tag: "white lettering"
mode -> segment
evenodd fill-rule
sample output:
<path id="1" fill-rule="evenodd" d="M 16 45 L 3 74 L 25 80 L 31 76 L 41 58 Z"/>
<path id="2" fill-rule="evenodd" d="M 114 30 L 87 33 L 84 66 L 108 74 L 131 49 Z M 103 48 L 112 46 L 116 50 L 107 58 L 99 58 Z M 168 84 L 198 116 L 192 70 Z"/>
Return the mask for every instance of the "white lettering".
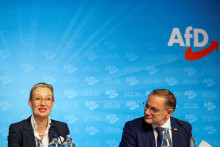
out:
<path id="1" fill-rule="evenodd" d="M 168 43 L 168 46 L 173 46 L 173 43 L 179 43 L 181 47 L 182 46 L 185 46 L 184 42 L 181 35 L 179 28 L 173 28 L 173 30 Z M 176 37 L 177 35 L 177 39 Z"/>
<path id="2" fill-rule="evenodd" d="M 194 46 L 197 47 L 201 47 L 205 46 L 208 42 L 208 36 L 207 32 L 202 29 L 194 29 Z M 201 42 L 198 41 L 199 39 L 198 40 L 199 36 L 198 38 L 199 34 L 199 33 L 203 35 L 203 41 Z"/>

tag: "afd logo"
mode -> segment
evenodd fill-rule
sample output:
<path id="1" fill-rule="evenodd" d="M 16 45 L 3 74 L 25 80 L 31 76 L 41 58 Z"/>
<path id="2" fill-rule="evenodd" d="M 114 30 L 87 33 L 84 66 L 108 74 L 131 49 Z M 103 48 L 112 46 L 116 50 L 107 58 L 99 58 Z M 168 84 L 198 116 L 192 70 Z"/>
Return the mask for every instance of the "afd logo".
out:
<path id="1" fill-rule="evenodd" d="M 0 75 L 0 80 L 2 84 L 10 84 L 8 83 L 12 82 L 13 79 L 7 75 Z"/>
<path id="2" fill-rule="evenodd" d="M 97 57 L 98 59 L 98 55 L 94 52 L 85 52 L 84 56 L 85 54 L 86 58 L 87 56 L 89 60 L 92 61 L 96 59 Z"/>
<path id="3" fill-rule="evenodd" d="M 210 87 L 214 85 L 215 85 L 215 81 L 214 80 L 209 78 L 205 78 L 203 81 L 203 83 L 204 83 L 208 86 L 206 87 Z"/>
<path id="4" fill-rule="evenodd" d="M 109 95 L 110 100 L 111 99 L 116 98 L 119 94 L 115 91 L 117 90 L 109 89 L 111 90 L 106 90 L 106 93 L 104 94 Z"/>
<path id="5" fill-rule="evenodd" d="M 132 53 L 126 53 L 125 57 L 129 59 L 130 62 L 134 61 L 138 59 L 138 56 L 136 54 Z"/>
<path id="6" fill-rule="evenodd" d="M 100 131 L 94 126 L 87 126 L 85 129 L 85 131 L 89 133 L 89 135 L 94 135 Z"/>
<path id="7" fill-rule="evenodd" d="M 0 57 L 4 59 L 5 58 L 7 58 L 11 56 L 13 54 L 7 50 L 0 50 Z"/>
<path id="8" fill-rule="evenodd" d="M 145 71 L 148 71 L 150 75 L 152 75 L 158 72 L 159 70 L 154 66 L 146 66 Z"/>
<path id="9" fill-rule="evenodd" d="M 93 110 L 99 107 L 99 105 L 94 101 L 86 101 L 85 104 L 85 106 L 89 108 L 89 110 Z"/>
<path id="10" fill-rule="evenodd" d="M 0 106 L 1 110 L 5 111 L 11 108 L 12 106 L 9 102 L 5 101 L 1 101 L 0 104 Z"/>
<path id="11" fill-rule="evenodd" d="M 21 64 L 20 67 L 20 69 L 24 71 L 26 73 L 30 72 L 34 70 L 34 67 L 30 64 Z"/>
<path id="12" fill-rule="evenodd" d="M 208 134 L 212 134 L 216 132 L 217 131 L 214 126 L 205 126 L 204 130 L 208 132 Z"/>
<path id="13" fill-rule="evenodd" d="M 99 81 L 95 78 L 97 77 L 91 76 L 87 76 L 85 79 L 85 83 L 86 81 L 89 85 L 93 85 L 97 83 Z"/>
<path id="14" fill-rule="evenodd" d="M 187 115 L 185 117 L 186 120 L 189 120 L 189 123 L 192 123 L 196 121 L 197 119 L 197 117 L 191 114 Z"/>
<path id="15" fill-rule="evenodd" d="M 77 96 L 78 95 L 76 91 L 71 89 L 66 90 L 64 91 L 64 95 L 67 95 L 68 98 L 73 98 Z"/>
<path id="16" fill-rule="evenodd" d="M 190 91 L 185 91 L 184 95 L 189 97 L 188 98 L 188 99 L 192 99 L 196 97 L 197 95 L 197 93 L 193 91 L 189 90 Z"/>
<path id="17" fill-rule="evenodd" d="M 179 82 L 173 77 L 169 78 L 167 78 L 166 77 L 165 82 L 169 84 L 169 86 L 173 86 L 177 84 Z"/>
<path id="18" fill-rule="evenodd" d="M 114 139 L 108 139 L 106 142 L 106 144 L 110 146 L 111 147 L 118 147 L 119 143 Z"/>
<path id="19" fill-rule="evenodd" d="M 42 52 L 42 56 L 45 56 L 47 60 L 48 60 L 52 59 L 56 57 L 56 55 L 53 51 L 47 50 L 49 51 L 44 51 Z"/>
<path id="20" fill-rule="evenodd" d="M 72 73 L 76 71 L 77 69 L 74 65 L 68 64 L 69 65 L 65 64 L 64 66 L 64 70 L 67 70 L 68 73 Z"/>
<path id="21" fill-rule="evenodd" d="M 129 76 L 131 77 L 126 77 L 126 80 L 125 81 L 129 83 L 130 86 L 133 86 L 137 84 L 138 83 L 140 82 L 136 79 L 136 77 Z"/>
<path id="22" fill-rule="evenodd" d="M 217 41 L 211 41 L 210 39 L 211 45 L 208 46 L 208 47 L 200 49 L 199 51 L 193 51 L 193 47 L 203 47 L 207 45 L 209 39 L 206 31 L 202 29 L 194 28 L 194 30 L 192 26 L 188 26 L 185 31 L 184 37 L 185 39 L 185 43 L 184 41 L 179 29 L 180 28 L 173 28 L 168 44 L 168 46 L 173 46 L 174 43 L 178 44 L 182 47 L 189 47 L 185 52 L 185 59 L 189 61 L 192 61 L 200 59 L 206 56 L 216 49 L 218 51 L 219 42 Z M 194 38 L 194 46 L 191 45 L 191 38 Z M 202 42 L 201 40 L 201 34 L 203 38 Z"/>
<path id="23" fill-rule="evenodd" d="M 204 105 L 204 107 L 207 107 L 208 111 L 212 110 L 216 108 L 216 105 L 212 102 L 205 102 Z"/>
<path id="24" fill-rule="evenodd" d="M 78 119 L 75 115 L 65 115 L 64 118 L 64 120 L 68 121 L 69 124 L 76 122 Z"/>
<path id="25" fill-rule="evenodd" d="M 126 104 L 127 107 L 130 107 L 130 110 L 133 110 L 138 108 L 140 106 L 134 101 L 127 101 Z"/>
<path id="26" fill-rule="evenodd" d="M 107 120 L 112 124 L 118 121 L 120 119 L 114 114 L 108 114 L 105 119 Z"/>
<path id="27" fill-rule="evenodd" d="M 184 72 L 186 72 L 189 76 L 195 74 L 196 72 L 196 70 L 192 67 L 186 67 L 184 68 Z"/>
<path id="28" fill-rule="evenodd" d="M 119 69 L 115 66 L 113 65 L 109 65 L 105 67 L 105 70 L 109 71 L 109 74 L 113 74 L 117 72 Z"/>

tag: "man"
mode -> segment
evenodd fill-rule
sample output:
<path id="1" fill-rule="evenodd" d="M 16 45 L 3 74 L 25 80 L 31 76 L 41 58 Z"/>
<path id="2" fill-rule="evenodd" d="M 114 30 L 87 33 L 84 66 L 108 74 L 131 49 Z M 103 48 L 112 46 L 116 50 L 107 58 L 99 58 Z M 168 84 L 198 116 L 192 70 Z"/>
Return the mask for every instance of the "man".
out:
<path id="1" fill-rule="evenodd" d="M 144 117 L 138 118 L 127 122 L 124 127 L 121 142 L 119 147 L 160 147 L 161 145 L 163 133 L 163 128 L 169 128 L 169 132 L 173 146 L 174 147 L 190 147 L 190 140 L 191 132 L 192 128 L 190 124 L 186 122 L 178 120 L 175 118 L 171 117 L 175 109 L 176 105 L 176 99 L 174 95 L 169 90 L 163 89 L 158 89 L 153 91 L 149 96 L 146 102 L 144 113 Z"/>

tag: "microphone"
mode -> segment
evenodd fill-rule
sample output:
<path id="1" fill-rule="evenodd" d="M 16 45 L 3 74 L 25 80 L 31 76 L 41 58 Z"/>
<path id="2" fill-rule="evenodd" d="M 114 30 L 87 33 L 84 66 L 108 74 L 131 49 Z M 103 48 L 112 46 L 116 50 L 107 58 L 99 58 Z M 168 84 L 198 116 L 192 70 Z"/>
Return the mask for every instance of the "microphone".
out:
<path id="1" fill-rule="evenodd" d="M 192 136 L 186 128 L 179 120 L 175 118 L 175 120 L 178 124 L 180 126 L 184 128 L 184 129 L 187 133 L 190 138 L 190 147 L 195 147 L 195 137 Z"/>
<path id="2" fill-rule="evenodd" d="M 59 139 L 61 144 L 63 144 L 63 140 L 62 142 L 63 138 L 62 140 L 61 135 L 57 129 L 57 128 L 51 121 L 50 125 L 56 132 L 58 135 L 58 139 Z"/>

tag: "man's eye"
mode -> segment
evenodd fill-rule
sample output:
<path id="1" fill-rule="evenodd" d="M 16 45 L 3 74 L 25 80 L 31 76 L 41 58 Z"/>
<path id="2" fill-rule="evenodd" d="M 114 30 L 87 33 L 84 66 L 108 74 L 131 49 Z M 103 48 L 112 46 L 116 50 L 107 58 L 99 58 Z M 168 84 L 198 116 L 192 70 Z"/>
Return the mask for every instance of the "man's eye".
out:
<path id="1" fill-rule="evenodd" d="M 157 110 L 153 108 L 151 109 L 153 112 L 157 112 Z"/>

